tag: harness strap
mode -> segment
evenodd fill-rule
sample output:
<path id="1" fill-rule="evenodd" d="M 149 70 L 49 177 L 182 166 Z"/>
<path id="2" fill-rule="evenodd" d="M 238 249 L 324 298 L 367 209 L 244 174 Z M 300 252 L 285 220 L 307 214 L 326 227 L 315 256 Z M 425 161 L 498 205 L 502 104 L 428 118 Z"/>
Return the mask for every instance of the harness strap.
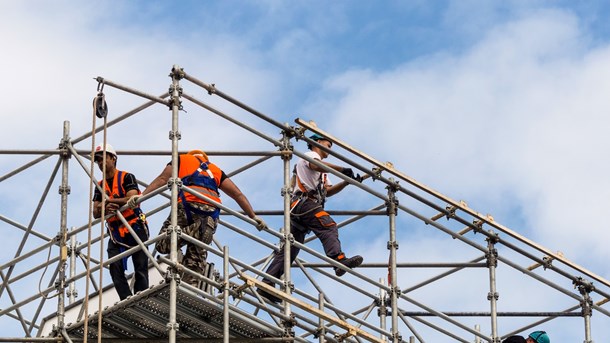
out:
<path id="1" fill-rule="evenodd" d="M 124 197 L 123 182 L 123 172 L 119 170 L 117 174 L 116 180 L 113 180 L 114 183 L 116 181 L 119 194 L 119 198 L 123 198 Z"/>

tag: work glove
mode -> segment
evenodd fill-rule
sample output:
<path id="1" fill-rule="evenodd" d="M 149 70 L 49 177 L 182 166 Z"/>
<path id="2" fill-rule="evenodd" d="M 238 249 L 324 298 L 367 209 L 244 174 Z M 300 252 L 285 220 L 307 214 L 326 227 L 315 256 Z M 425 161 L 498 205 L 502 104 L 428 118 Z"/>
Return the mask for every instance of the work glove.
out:
<path id="1" fill-rule="evenodd" d="M 341 171 L 341 173 L 350 178 L 354 179 L 355 177 L 353 170 L 350 168 L 343 168 Z"/>
<path id="2" fill-rule="evenodd" d="M 141 195 L 133 195 L 132 198 L 131 196 L 127 202 L 127 206 L 131 208 L 133 208 L 137 206 L 137 202 Z"/>
<path id="3" fill-rule="evenodd" d="M 264 229 L 268 229 L 268 227 L 266 223 L 265 223 L 263 219 L 257 216 L 256 215 L 253 219 L 257 224 L 256 223 L 256 228 L 260 231 L 262 231 Z"/>

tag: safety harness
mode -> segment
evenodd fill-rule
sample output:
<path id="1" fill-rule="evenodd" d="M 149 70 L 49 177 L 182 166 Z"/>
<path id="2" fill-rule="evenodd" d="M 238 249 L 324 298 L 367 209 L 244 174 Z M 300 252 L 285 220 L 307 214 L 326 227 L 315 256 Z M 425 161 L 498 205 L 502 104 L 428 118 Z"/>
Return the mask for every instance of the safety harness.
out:
<path id="1" fill-rule="evenodd" d="M 317 184 L 316 188 L 308 191 L 304 185 L 301 181 L 296 171 L 296 166 L 293 170 L 294 175 L 298 189 L 294 194 L 291 201 L 291 207 L 290 211 L 293 216 L 297 217 L 302 216 L 321 207 L 324 207 L 326 196 L 326 190 L 324 185 L 326 184 L 326 173 L 320 173 Z M 302 199 L 308 199 L 319 204 L 315 207 L 303 213 L 293 213 L 293 210 L 300 204 Z"/>
<path id="2" fill-rule="evenodd" d="M 110 218 L 105 222 L 112 241 L 122 247 L 131 248 L 131 246 L 125 243 L 125 239 L 129 233 L 127 229 L 123 224 L 118 217 L 115 216 Z M 139 206 L 132 209 L 127 209 L 121 212 L 127 222 L 133 227 L 136 223 L 141 224 L 133 229 L 137 230 L 139 228 L 147 230 L 145 214 L 142 211 Z M 124 172 L 119 170 L 118 170 L 113 180 L 113 185 L 115 182 L 117 186 L 116 189 L 119 194 L 109 194 L 113 198 L 121 198 L 125 197 L 125 192 L 123 185 Z M 106 183 L 105 189 L 111 188 L 109 192 L 113 191 L 114 187 L 110 187 Z"/>
<path id="3" fill-rule="evenodd" d="M 191 174 L 181 178 L 182 182 L 184 186 L 197 186 L 205 189 L 207 191 L 201 192 L 205 195 L 210 195 L 219 198 L 220 196 L 216 182 L 213 174 L 209 167 L 209 161 L 202 161 L 198 156 L 194 156 L 200 161 L 200 166 Z M 201 215 L 210 216 L 215 220 L 219 218 L 220 209 L 216 207 L 211 211 L 207 211 L 190 205 L 186 198 L 184 191 L 181 189 L 178 194 L 181 200 L 186 215 L 187 221 L 189 225 L 193 223 L 192 215 L 193 213 Z M 208 205 L 210 207 L 214 207 L 209 205 Z"/>

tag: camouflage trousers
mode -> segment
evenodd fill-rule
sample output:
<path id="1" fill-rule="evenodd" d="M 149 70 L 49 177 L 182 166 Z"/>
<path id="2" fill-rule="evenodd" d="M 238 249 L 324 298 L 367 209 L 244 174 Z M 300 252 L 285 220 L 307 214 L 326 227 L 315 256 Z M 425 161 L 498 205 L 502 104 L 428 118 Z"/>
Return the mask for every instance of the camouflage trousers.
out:
<path id="1" fill-rule="evenodd" d="M 179 202 L 177 213 L 177 224 L 181 229 L 182 234 L 186 234 L 207 244 L 211 243 L 218 224 L 218 220 L 208 216 L 195 213 L 191 211 L 191 215 L 192 223 L 189 225 L 183 204 Z M 186 245 L 186 250 L 182 260 L 182 264 L 189 269 L 198 273 L 203 274 L 206 264 L 207 252 L 204 248 L 191 244 L 184 240 L 178 239 L 178 250 Z M 170 253 L 171 247 L 171 237 L 168 233 L 171 223 L 171 213 L 163 224 L 159 234 L 165 237 L 158 241 L 155 247 L 158 252 L 164 254 Z M 199 280 L 185 273 L 182 277 L 182 281 L 197 287 Z M 212 211 L 216 208 L 208 205 L 193 203 L 189 203 L 189 206 L 194 207 L 203 211 Z"/>

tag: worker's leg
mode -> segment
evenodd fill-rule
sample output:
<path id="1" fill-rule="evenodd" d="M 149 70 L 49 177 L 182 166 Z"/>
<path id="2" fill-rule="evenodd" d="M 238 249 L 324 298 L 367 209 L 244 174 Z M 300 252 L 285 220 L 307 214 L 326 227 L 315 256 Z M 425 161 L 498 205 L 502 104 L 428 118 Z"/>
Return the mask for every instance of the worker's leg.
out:
<path id="1" fill-rule="evenodd" d="M 274 257 L 272 261 L 266 271 L 266 273 L 279 279 L 284 273 L 284 247 L 282 244 L 282 248 L 278 251 L 275 252 Z M 296 242 L 303 243 L 305 238 L 305 232 L 295 229 L 293 225 L 291 232 Z M 290 253 L 291 263 L 295 260 L 300 250 L 300 249 L 291 244 L 291 249 Z M 263 282 L 270 284 L 273 284 L 273 282 L 267 278 L 263 278 Z"/>
<path id="2" fill-rule="evenodd" d="M 193 215 L 194 223 L 185 227 L 182 232 L 206 244 L 211 243 L 218 224 L 218 220 L 208 216 Z M 187 248 L 184 257 L 183 262 L 184 266 L 197 273 L 203 274 L 206 265 L 207 253 L 205 249 L 194 244 L 187 244 Z M 183 277 L 183 281 L 192 285 L 198 288 L 199 283 L 199 279 L 186 274 Z"/>
<path id="3" fill-rule="evenodd" d="M 148 257 L 144 250 L 139 250 L 132 255 L 132 259 L 134 267 L 134 276 L 135 280 L 134 287 L 134 293 L 147 289 L 149 287 L 148 266 Z M 148 238 L 148 233 L 147 228 L 138 225 L 134 225 L 133 228 L 138 235 L 139 239 L 144 243 Z"/>
<path id="4" fill-rule="evenodd" d="M 279 251 L 275 252 L 274 257 L 271 263 L 266 271 L 266 273 L 279 279 L 284 273 L 284 260 L 285 252 L 284 254 L 284 245 Z M 262 297 L 268 299 L 266 300 L 276 303 L 280 303 L 281 299 L 274 295 L 260 288 L 256 290 Z M 296 229 L 293 224 L 291 231 L 293 237 L 296 242 L 303 243 L 305 238 L 306 232 Z M 296 258 L 300 250 L 300 249 L 291 244 L 291 250 L 290 263 L 292 264 Z M 263 282 L 273 286 L 273 281 L 267 278 L 262 279 Z"/>
<path id="5" fill-rule="evenodd" d="M 125 276 L 125 269 L 123 263 L 123 259 L 121 259 L 109 265 L 109 269 L 112 280 L 116 290 L 121 300 L 122 300 L 132 295 L 132 294 Z M 109 260 L 110 259 L 122 252 L 120 246 L 115 243 L 111 240 L 109 240 L 107 251 Z"/>
<path id="6" fill-rule="evenodd" d="M 299 217 L 299 223 L 314 232 L 314 233 L 320 240 L 323 246 L 325 253 L 328 257 L 335 258 L 340 255 L 342 251 L 338 233 L 337 225 L 331 216 L 317 203 L 307 198 L 298 209 L 299 213 L 303 213 L 305 214 Z"/>
<path id="7" fill-rule="evenodd" d="M 336 260 L 349 268 L 354 268 L 362 264 L 363 260 L 362 256 L 356 255 L 348 258 L 342 251 L 340 241 L 338 235 L 338 229 L 336 223 L 328 213 L 320 206 L 315 207 L 316 203 L 312 201 L 307 201 L 300 210 L 307 215 L 301 216 L 301 220 L 320 240 L 327 256 Z M 336 276 L 341 276 L 346 273 L 346 269 L 334 267 Z"/>
<path id="8" fill-rule="evenodd" d="M 164 254 L 169 254 L 171 249 L 171 235 L 168 234 L 168 231 L 171 225 L 171 213 L 164 222 L 160 230 L 159 235 L 164 237 L 160 240 L 156 242 L 155 248 L 159 253 Z M 188 224 L 186 215 L 182 203 L 179 203 L 177 209 L 177 225 L 183 230 Z M 178 240 L 178 248 L 179 248 L 185 245 L 185 242 L 182 240 Z"/>

